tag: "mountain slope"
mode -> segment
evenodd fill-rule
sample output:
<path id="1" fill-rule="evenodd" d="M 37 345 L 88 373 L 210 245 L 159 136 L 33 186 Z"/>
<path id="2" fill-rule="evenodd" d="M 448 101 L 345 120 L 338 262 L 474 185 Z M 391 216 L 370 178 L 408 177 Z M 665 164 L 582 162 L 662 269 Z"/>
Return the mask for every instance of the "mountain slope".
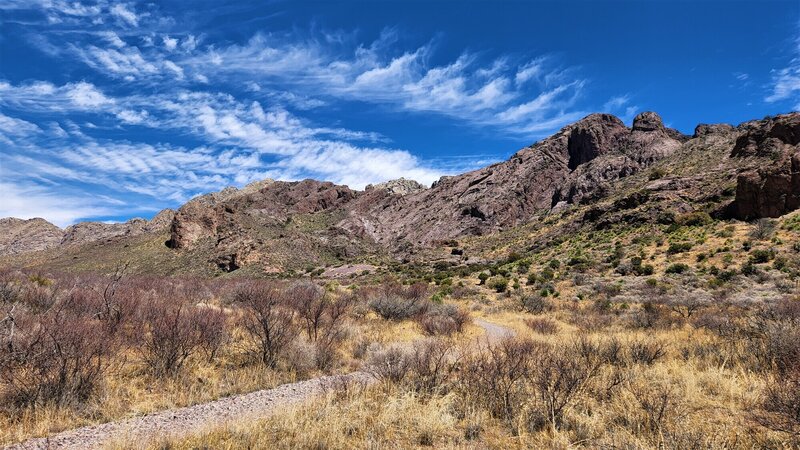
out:
<path id="1" fill-rule="evenodd" d="M 691 137 L 665 127 L 657 113 L 646 112 L 636 116 L 630 129 L 614 116 L 596 113 L 566 127 L 552 136 L 517 152 L 507 161 L 457 176 L 441 178 L 429 190 L 406 180 L 368 187 L 364 192 L 320 181 L 281 182 L 265 180 L 239 190 L 231 188 L 191 200 L 174 214 L 164 213 L 149 223 L 135 220 L 113 225 L 84 223 L 68 228 L 59 241 L 57 231 L 39 219 L 26 225 L 12 218 L 0 222 L 5 238 L 0 244 L 7 261 L 62 261 L 67 252 L 74 261 L 83 259 L 82 247 L 92 246 L 95 261 L 104 248 L 114 250 L 107 263 L 124 259 L 131 239 L 167 242 L 159 251 L 136 256 L 151 265 L 163 260 L 163 272 L 231 270 L 244 269 L 259 272 L 277 272 L 357 261 L 384 262 L 397 258 L 416 260 L 449 258 L 447 251 L 459 240 L 492 242 L 493 236 L 524 226 L 533 228 L 542 217 L 566 210 L 557 229 L 563 232 L 581 227 L 600 229 L 620 223 L 669 223 L 682 213 L 703 212 L 718 218 L 750 219 L 780 216 L 800 207 L 800 114 L 795 113 L 748 122 L 735 127 L 723 124 L 698 126 Z M 178 262 L 199 260 L 187 271 Z"/>

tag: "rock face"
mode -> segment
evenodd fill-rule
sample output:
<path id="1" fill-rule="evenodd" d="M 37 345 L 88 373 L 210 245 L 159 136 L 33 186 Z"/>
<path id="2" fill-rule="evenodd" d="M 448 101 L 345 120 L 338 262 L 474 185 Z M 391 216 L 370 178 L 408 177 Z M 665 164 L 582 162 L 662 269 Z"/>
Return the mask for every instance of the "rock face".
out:
<path id="1" fill-rule="evenodd" d="M 44 250 L 58 246 L 62 240 L 63 230 L 41 218 L 35 218 L 27 220 L 12 218 L 0 219 L 0 254 L 13 255 L 27 252 Z"/>
<path id="2" fill-rule="evenodd" d="M 777 217 L 800 208 L 800 114 L 774 117 L 765 121 L 745 124 L 742 128 L 746 130 L 737 140 L 730 154 L 735 158 L 766 159 L 765 163 L 759 164 L 757 168 L 744 172 L 738 176 L 735 201 L 732 207 L 733 215 L 744 220 L 765 217 Z"/>
<path id="3" fill-rule="evenodd" d="M 405 179 L 401 177 L 401 178 L 373 185 L 371 184 L 366 186 L 365 191 L 369 191 L 374 189 L 383 190 L 395 195 L 406 195 L 424 190 L 427 187 L 414 180 Z"/>

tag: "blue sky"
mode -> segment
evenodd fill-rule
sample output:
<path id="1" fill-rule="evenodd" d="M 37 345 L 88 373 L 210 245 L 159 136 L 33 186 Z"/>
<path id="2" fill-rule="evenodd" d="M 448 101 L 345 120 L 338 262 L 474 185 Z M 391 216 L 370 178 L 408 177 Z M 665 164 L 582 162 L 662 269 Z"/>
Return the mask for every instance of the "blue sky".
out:
<path id="1" fill-rule="evenodd" d="M 367 184 L 404 176 L 429 184 L 442 175 L 462 172 L 505 159 L 521 148 L 590 113 L 611 112 L 629 123 L 634 114 L 648 109 L 659 112 L 667 124 L 689 134 L 698 122 L 737 122 L 800 109 L 800 1 L 489 2 L 455 1 L 293 2 L 0 0 L 0 216 L 43 217 L 61 226 L 88 219 L 104 221 L 153 216 L 159 209 L 177 206 L 196 195 L 265 178 L 288 180 L 319 178 L 361 189 Z"/>

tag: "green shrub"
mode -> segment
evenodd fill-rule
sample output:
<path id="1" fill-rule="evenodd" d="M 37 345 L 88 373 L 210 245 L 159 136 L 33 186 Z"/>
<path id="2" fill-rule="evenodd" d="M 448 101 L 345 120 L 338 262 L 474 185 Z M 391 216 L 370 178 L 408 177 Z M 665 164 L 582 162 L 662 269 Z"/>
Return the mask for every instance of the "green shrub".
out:
<path id="1" fill-rule="evenodd" d="M 676 254 L 685 252 L 690 251 L 693 245 L 688 242 L 677 242 L 675 243 L 671 243 L 667 251 L 668 254 Z"/>
<path id="2" fill-rule="evenodd" d="M 666 268 L 665 273 L 670 274 L 680 274 L 685 272 L 689 270 L 689 266 L 683 263 L 676 263 L 672 264 Z"/>
<path id="3" fill-rule="evenodd" d="M 489 279 L 486 284 L 490 288 L 494 289 L 498 293 L 502 293 L 506 291 L 508 287 L 508 283 L 509 283 L 507 279 L 501 276 L 497 276 Z"/>
<path id="4" fill-rule="evenodd" d="M 676 222 L 680 225 L 691 226 L 695 226 L 706 225 L 712 222 L 713 220 L 710 215 L 706 212 L 700 211 L 689 213 L 681 215 L 676 218 Z"/>
<path id="5" fill-rule="evenodd" d="M 774 252 L 770 250 L 762 249 L 755 249 L 750 252 L 750 261 L 755 264 L 760 264 L 769 262 L 770 260 L 774 258 Z"/>

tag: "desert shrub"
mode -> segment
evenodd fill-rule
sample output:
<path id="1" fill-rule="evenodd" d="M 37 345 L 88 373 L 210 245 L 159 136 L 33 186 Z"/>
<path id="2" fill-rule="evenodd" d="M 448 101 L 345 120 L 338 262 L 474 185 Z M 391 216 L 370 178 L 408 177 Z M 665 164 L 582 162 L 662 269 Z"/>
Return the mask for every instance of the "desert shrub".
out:
<path id="1" fill-rule="evenodd" d="M 755 264 L 767 263 L 774 258 L 774 252 L 770 250 L 762 249 L 755 249 L 750 252 L 750 261 Z"/>
<path id="2" fill-rule="evenodd" d="M 496 276 L 487 280 L 486 284 L 489 288 L 494 289 L 497 293 L 502 293 L 506 291 L 508 287 L 508 281 L 505 277 L 501 276 Z"/>
<path id="3" fill-rule="evenodd" d="M 295 311 L 288 306 L 285 292 L 276 284 L 265 282 L 252 282 L 235 291 L 234 302 L 242 307 L 243 313 L 243 326 L 247 333 L 251 344 L 258 355 L 261 362 L 269 367 L 275 367 L 279 358 L 297 336 L 299 329 L 294 323 Z"/>
<path id="4" fill-rule="evenodd" d="M 481 272 L 478 276 L 480 285 L 484 285 L 486 282 L 490 277 L 490 275 L 489 274 L 485 272 Z"/>
<path id="5" fill-rule="evenodd" d="M 674 242 L 669 245 L 667 252 L 669 254 L 674 254 L 683 253 L 689 251 L 694 246 L 688 242 Z"/>
<path id="6" fill-rule="evenodd" d="M 166 304 L 165 302 L 151 301 L 140 309 L 140 322 L 145 328 L 137 347 L 144 363 L 152 375 L 159 377 L 176 376 L 188 358 L 200 348 L 203 338 L 207 338 L 207 344 L 212 345 L 216 331 L 212 329 L 221 323 L 205 311 L 200 311 L 183 303 L 173 304 Z"/>
<path id="7" fill-rule="evenodd" d="M 547 298 L 542 296 L 538 293 L 533 293 L 531 294 L 522 294 L 520 297 L 520 304 L 523 310 L 532 314 L 540 314 L 544 312 L 552 310 L 552 304 Z"/>
<path id="8" fill-rule="evenodd" d="M 764 368 L 773 370 L 780 375 L 787 374 L 800 365 L 800 300 L 794 299 L 786 299 L 775 304 L 764 307 L 755 312 L 749 320 L 745 335 L 750 345 L 751 353 L 759 358 Z"/>
<path id="9" fill-rule="evenodd" d="M 773 377 L 768 383 L 763 393 L 761 403 L 761 410 L 757 415 L 758 421 L 766 427 L 773 430 L 788 433 L 800 441 L 800 367 L 795 367 L 783 376 Z"/>
<path id="10" fill-rule="evenodd" d="M 218 309 L 210 307 L 204 307 L 197 310 L 192 316 L 197 334 L 197 340 L 199 348 L 205 354 L 207 362 L 212 362 L 220 349 L 229 339 L 225 313 Z"/>
<path id="11" fill-rule="evenodd" d="M 393 347 L 374 353 L 369 359 L 365 367 L 365 370 L 380 381 L 390 383 L 399 383 L 403 381 L 408 374 L 411 367 L 411 359 L 408 354 L 398 347 Z"/>
<path id="12" fill-rule="evenodd" d="M 694 211 L 696 212 L 687 213 L 679 216 L 675 219 L 677 224 L 681 225 L 690 226 L 695 226 L 706 225 L 712 222 L 713 220 L 710 215 L 706 212 L 702 211 Z"/>
<path id="13" fill-rule="evenodd" d="M 489 343 L 478 351 L 465 357 L 462 364 L 457 389 L 466 409 L 475 406 L 487 409 L 493 416 L 505 420 L 510 423 L 516 418 L 529 396 L 527 384 L 533 370 L 533 364 L 544 354 L 549 352 L 549 347 L 531 340 L 515 338 L 507 338 L 495 343 Z"/>
<path id="14" fill-rule="evenodd" d="M 412 388 L 418 392 L 430 393 L 446 389 L 448 383 L 456 372 L 460 362 L 460 355 L 452 341 L 441 339 L 427 339 L 415 343 L 412 351 L 408 358 L 410 373 L 410 381 Z"/>
<path id="15" fill-rule="evenodd" d="M 761 240 L 768 240 L 774 235 L 776 226 L 775 221 L 771 219 L 767 218 L 763 218 L 756 221 L 753 228 L 750 233 L 750 237 L 754 239 Z"/>
<path id="16" fill-rule="evenodd" d="M 383 318 L 389 320 L 402 320 L 414 317 L 422 313 L 428 308 L 427 301 L 423 299 L 411 298 L 405 298 L 398 296 L 379 294 L 370 301 L 370 307 L 379 315 Z"/>
<path id="17" fill-rule="evenodd" d="M 21 311 L 11 311 L 0 325 L 0 404 L 10 409 L 51 404 L 61 407 L 85 402 L 96 391 L 109 364 L 114 351 L 114 342 L 96 318 L 89 314 L 78 313 L 87 309 L 74 303 L 78 298 L 68 297 L 52 305 L 50 310 L 39 315 L 34 315 Z"/>
<path id="18" fill-rule="evenodd" d="M 628 348 L 628 354 L 632 362 L 635 363 L 647 365 L 651 365 L 666 355 L 666 346 L 660 342 L 652 341 L 633 341 Z"/>
<path id="19" fill-rule="evenodd" d="M 470 322 L 469 313 L 465 310 L 461 309 L 454 305 L 448 304 L 441 304 L 430 308 L 423 314 L 418 316 L 417 320 L 424 333 L 431 336 L 438 335 L 448 335 L 462 332 L 465 325 Z"/>
<path id="20" fill-rule="evenodd" d="M 558 333 L 559 329 L 557 322 L 551 319 L 547 318 L 526 318 L 524 321 L 527 326 L 532 330 L 537 333 L 545 335 L 550 335 Z"/>
<path id="21" fill-rule="evenodd" d="M 659 378 L 646 380 L 634 379 L 629 382 L 627 387 L 638 405 L 640 411 L 643 415 L 641 419 L 636 421 L 636 426 L 644 428 L 650 435 L 662 440 L 667 436 L 676 423 L 687 414 L 685 403 L 685 393 L 681 385 L 675 385 L 672 380 Z"/>
<path id="22" fill-rule="evenodd" d="M 630 317 L 632 326 L 636 328 L 657 328 L 662 327 L 668 324 L 668 317 L 669 313 L 666 307 L 660 303 L 650 302 L 644 302 L 639 310 L 635 311 Z"/>
<path id="23" fill-rule="evenodd" d="M 577 356 L 575 351 L 552 351 L 546 352 L 538 359 L 533 377 L 534 393 L 538 400 L 541 410 L 544 414 L 540 415 L 532 425 L 536 428 L 540 427 L 547 423 L 556 429 L 560 426 L 565 412 L 589 386 L 590 381 L 597 376 L 602 365 L 602 359 L 595 346 L 590 352 L 579 352 Z M 587 348 L 579 341 L 574 344 L 574 349 Z"/>
<path id="24" fill-rule="evenodd" d="M 670 265 L 665 269 L 665 273 L 668 274 L 681 274 L 688 271 L 690 267 L 686 264 L 682 263 L 675 263 Z"/>

